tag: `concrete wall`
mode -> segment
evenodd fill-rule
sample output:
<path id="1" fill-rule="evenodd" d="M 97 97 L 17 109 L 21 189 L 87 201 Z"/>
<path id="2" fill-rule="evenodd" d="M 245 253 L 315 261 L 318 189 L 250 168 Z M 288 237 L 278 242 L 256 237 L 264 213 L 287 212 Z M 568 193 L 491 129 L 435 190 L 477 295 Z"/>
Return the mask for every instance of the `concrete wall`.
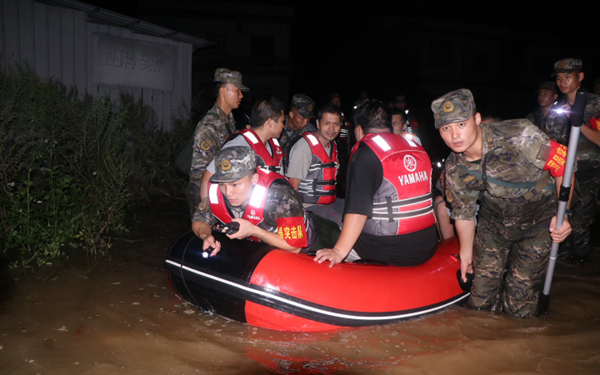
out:
<path id="1" fill-rule="evenodd" d="M 50 5 L 30 0 L 0 0 L 0 69 L 6 69 L 11 66 L 28 65 L 43 79 L 49 78 L 59 80 L 67 86 L 76 86 L 80 93 L 105 94 L 117 99 L 121 92 L 128 92 L 154 109 L 160 127 L 165 130 L 172 129 L 173 119 L 183 117 L 191 100 L 192 44 L 165 38 L 141 34 L 123 27 L 91 22 L 85 12 L 64 7 Z"/>

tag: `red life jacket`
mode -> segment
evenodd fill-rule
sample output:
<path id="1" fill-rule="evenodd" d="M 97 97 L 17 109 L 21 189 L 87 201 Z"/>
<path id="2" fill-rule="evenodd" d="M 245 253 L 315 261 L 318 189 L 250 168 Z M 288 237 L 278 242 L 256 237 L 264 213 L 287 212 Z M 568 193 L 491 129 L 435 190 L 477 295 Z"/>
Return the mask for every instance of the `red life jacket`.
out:
<path id="1" fill-rule="evenodd" d="M 336 201 L 336 182 L 338 163 L 338 155 L 336 143 L 331 141 L 331 155 L 328 155 L 324 147 L 315 135 L 310 132 L 306 132 L 301 135 L 307 142 L 311 149 L 313 156 L 307 175 L 299 184 L 298 191 L 304 203 L 321 204 L 330 204 Z"/>
<path id="2" fill-rule="evenodd" d="M 285 177 L 277 173 L 256 169 L 259 175 L 259 179 L 257 185 L 255 185 L 242 218 L 249 221 L 254 225 L 261 227 L 264 217 L 264 211 L 268 190 L 272 183 L 280 179 L 287 181 Z M 225 199 L 219 187 L 218 183 L 209 183 L 209 190 L 208 199 L 212 214 L 225 225 L 232 221 L 233 217 L 231 213 L 226 206 Z M 252 237 L 247 238 L 254 241 L 260 241 L 259 239 Z"/>
<path id="3" fill-rule="evenodd" d="M 416 143 L 391 133 L 372 133 L 367 135 L 359 142 L 366 144 L 375 154 L 381 162 L 383 169 L 383 181 L 373 197 L 373 210 L 362 232 L 377 235 L 391 235 L 411 233 L 427 228 L 435 224 L 431 191 L 431 183 L 432 167 L 430 159 L 423 147 Z"/>
<path id="4" fill-rule="evenodd" d="M 240 135 L 243 135 L 245 139 L 254 151 L 257 158 L 257 166 L 262 169 L 278 173 L 282 173 L 281 165 L 282 165 L 283 152 L 278 140 L 272 137 L 268 142 L 271 148 L 273 155 L 270 154 L 267 148 L 258 135 L 252 129 L 244 129 L 231 135 L 228 140 L 232 139 Z"/>

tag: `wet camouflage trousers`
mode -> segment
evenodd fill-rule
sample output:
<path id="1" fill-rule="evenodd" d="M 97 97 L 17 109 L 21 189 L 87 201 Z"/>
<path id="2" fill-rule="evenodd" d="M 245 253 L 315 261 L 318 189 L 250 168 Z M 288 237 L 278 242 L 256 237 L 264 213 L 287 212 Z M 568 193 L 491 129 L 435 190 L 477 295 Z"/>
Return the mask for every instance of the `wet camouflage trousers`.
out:
<path id="1" fill-rule="evenodd" d="M 590 228 L 595 219 L 598 195 L 600 191 L 600 166 L 588 167 L 582 164 L 575 174 L 576 182 L 576 187 L 571 208 L 573 213 L 570 221 L 573 229 L 571 234 L 561 247 L 561 252 L 565 252 L 574 259 L 581 259 L 587 257 L 590 249 Z"/>
<path id="2" fill-rule="evenodd" d="M 477 230 L 474 247 L 474 279 L 469 302 L 469 306 L 520 316 L 535 315 L 537 310 L 546 272 L 551 245 L 551 238 L 549 234 L 549 224 L 555 210 L 555 206 L 548 206 L 548 210 L 536 220 L 525 220 L 512 223 L 506 220 L 498 219 L 498 215 L 481 216 L 478 221 Z"/>

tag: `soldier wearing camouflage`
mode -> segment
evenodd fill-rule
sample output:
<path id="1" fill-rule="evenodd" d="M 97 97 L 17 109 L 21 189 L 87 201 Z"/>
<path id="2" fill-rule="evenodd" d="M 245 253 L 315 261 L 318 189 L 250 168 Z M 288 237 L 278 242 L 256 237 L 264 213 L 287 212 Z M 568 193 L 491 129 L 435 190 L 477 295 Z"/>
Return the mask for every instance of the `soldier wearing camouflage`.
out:
<path id="1" fill-rule="evenodd" d="M 463 244 L 474 243 L 470 250 L 473 257 L 474 280 L 468 304 L 473 307 L 505 312 L 519 316 L 536 315 L 552 240 L 548 231 L 557 206 L 556 182 L 546 169 L 549 157 L 552 153 L 552 144 L 550 139 L 529 121 L 524 119 L 503 121 L 491 124 L 482 124 L 471 92 L 465 88 L 449 93 L 433 101 L 432 106 L 436 127 L 453 152 L 446 162 L 446 194 L 448 203 L 452 206 L 451 218 L 455 220 L 461 246 L 461 258 L 467 258 L 463 252 Z M 465 150 L 457 151 L 467 137 L 448 137 L 448 132 L 454 131 L 454 126 L 473 126 L 478 138 L 473 147 L 480 147 L 477 151 L 478 159 L 467 158 Z M 464 234 L 462 223 L 470 222 L 473 233 Z M 560 230 L 568 231 L 568 219 Z M 474 221 L 477 214 L 477 228 L 476 235 Z M 477 213 L 478 202 L 482 208 Z"/>
<path id="2" fill-rule="evenodd" d="M 254 151 L 250 148 L 242 146 L 233 146 L 220 150 L 215 157 L 215 173 L 211 178 L 209 188 L 209 197 L 201 201 L 197 215 L 194 217 L 194 221 L 206 224 L 208 228 L 219 222 L 226 224 L 234 218 L 241 218 L 266 231 L 277 234 L 291 245 L 303 244 L 301 252 L 308 252 L 316 239 L 316 232 L 311 217 L 304 212 L 300 198 L 284 176 L 273 172 L 264 172 L 256 167 Z M 218 184 L 238 182 L 247 176 L 252 179 L 252 189 L 245 201 L 231 204 L 224 191 Z M 252 240 L 261 240 L 277 247 L 277 245 L 261 238 L 247 237 Z M 262 200 L 259 194 L 264 188 L 267 197 Z"/>
<path id="3" fill-rule="evenodd" d="M 194 217 L 200 200 L 200 189 L 202 177 L 208 165 L 216 153 L 226 141 L 227 137 L 236 131 L 236 125 L 232 110 L 239 106 L 236 95 L 243 97 L 240 92 L 250 90 L 242 84 L 242 76 L 239 72 L 230 70 L 223 68 L 219 68 L 215 71 L 214 82 L 221 82 L 221 87 L 218 98 L 213 106 L 204 116 L 198 124 L 195 131 L 191 164 L 189 176 L 189 184 L 186 192 L 191 216 Z M 232 90 L 225 91 L 227 83 L 233 85 Z"/>
<path id="4" fill-rule="evenodd" d="M 315 103 L 310 97 L 302 94 L 295 94 L 292 99 L 289 114 L 286 118 L 285 125 L 279 140 L 281 146 L 285 155 L 287 156 L 293 144 L 300 138 L 302 133 L 307 132 L 314 132 L 317 130 L 315 126 L 309 122 L 310 120 L 315 117 L 314 111 Z"/>
<path id="5" fill-rule="evenodd" d="M 597 197 L 600 192 L 600 148 L 586 137 L 592 119 L 600 118 L 600 96 L 590 93 L 589 92 L 584 112 L 582 131 L 578 139 L 577 154 L 578 169 L 576 174 L 575 195 L 573 202 L 571 223 L 573 227 L 573 232 L 569 239 L 561 246 L 561 258 L 572 264 L 580 264 L 586 261 L 590 248 L 590 227 L 595 218 L 597 201 Z M 542 124 L 541 129 L 553 140 L 564 145 L 568 145 L 570 133 L 570 111 L 574 102 L 573 98 L 583 79 L 582 60 L 577 58 L 566 58 L 555 62 L 554 67 L 554 75 L 558 82 L 575 81 L 580 80 L 571 86 L 559 83 L 559 89 L 565 94 L 557 103 Z"/>
<path id="6" fill-rule="evenodd" d="M 252 148 L 255 153 L 257 167 L 267 170 L 279 173 L 283 173 L 283 152 L 277 140 L 284 126 L 284 104 L 278 99 L 272 97 L 262 99 L 254 103 L 250 115 L 250 122 L 251 128 L 247 128 L 236 132 L 230 135 L 220 149 L 235 146 L 244 146 Z M 206 197 L 208 184 L 215 171 L 215 166 L 214 159 L 210 161 L 202 177 L 200 193 L 201 199 Z"/>
<path id="7" fill-rule="evenodd" d="M 537 99 L 539 106 L 536 110 L 530 113 L 525 118 L 530 121 L 535 125 L 541 128 L 547 116 L 550 112 L 558 98 L 558 90 L 554 82 L 550 81 L 543 81 L 540 85 L 537 91 Z"/>

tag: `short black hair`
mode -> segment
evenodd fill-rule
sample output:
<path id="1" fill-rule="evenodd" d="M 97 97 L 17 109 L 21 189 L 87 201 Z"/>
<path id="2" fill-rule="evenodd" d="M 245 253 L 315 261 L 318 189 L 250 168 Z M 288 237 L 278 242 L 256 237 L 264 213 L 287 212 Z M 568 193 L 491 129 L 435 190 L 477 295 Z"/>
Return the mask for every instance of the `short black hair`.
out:
<path id="1" fill-rule="evenodd" d="M 227 83 L 216 81 L 214 82 L 213 82 L 211 87 L 210 88 L 211 96 L 216 99 L 217 98 L 219 97 L 220 91 L 220 89 Z"/>
<path id="2" fill-rule="evenodd" d="M 395 115 L 400 115 L 402 119 L 402 124 L 407 123 L 408 119 L 405 110 L 398 108 L 392 108 L 391 111 L 392 118 Z"/>
<path id="3" fill-rule="evenodd" d="M 285 110 L 285 106 L 281 100 L 277 98 L 273 97 L 264 98 L 256 102 L 253 107 L 251 111 L 250 120 L 250 124 L 253 128 L 257 128 L 261 127 L 270 119 L 277 121 L 283 116 L 283 111 Z"/>
<path id="4" fill-rule="evenodd" d="M 331 103 L 327 103 L 321 107 L 320 108 L 318 112 L 318 119 L 321 120 L 323 116 L 323 114 L 327 113 L 336 115 L 340 116 L 340 121 L 341 119 L 341 111 L 339 107 Z"/>
<path id="5" fill-rule="evenodd" d="M 393 131 L 391 120 L 391 110 L 381 101 L 374 99 L 367 99 L 356 108 L 353 115 L 355 124 L 362 127 L 364 133 L 367 134 L 373 129 L 386 129 L 390 131 Z"/>

